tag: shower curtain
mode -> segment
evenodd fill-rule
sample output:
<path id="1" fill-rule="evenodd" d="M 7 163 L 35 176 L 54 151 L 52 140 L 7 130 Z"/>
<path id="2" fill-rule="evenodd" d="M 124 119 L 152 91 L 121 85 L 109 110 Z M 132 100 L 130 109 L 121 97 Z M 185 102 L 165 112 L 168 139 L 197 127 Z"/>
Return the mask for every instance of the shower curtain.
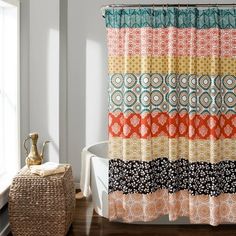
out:
<path id="1" fill-rule="evenodd" d="M 214 225 L 226 222 L 236 223 L 236 41 L 236 12 L 235 8 L 227 9 L 222 9 L 215 7 L 206 9 L 190 8 L 181 9 L 168 7 L 160 9 L 149 8 L 129 9 L 106 9 L 105 16 L 107 32 L 109 80 L 109 219 L 127 222 L 142 221 L 152 221 L 163 215 L 168 215 L 171 222 L 182 216 L 187 216 L 192 224 L 204 223 Z"/>

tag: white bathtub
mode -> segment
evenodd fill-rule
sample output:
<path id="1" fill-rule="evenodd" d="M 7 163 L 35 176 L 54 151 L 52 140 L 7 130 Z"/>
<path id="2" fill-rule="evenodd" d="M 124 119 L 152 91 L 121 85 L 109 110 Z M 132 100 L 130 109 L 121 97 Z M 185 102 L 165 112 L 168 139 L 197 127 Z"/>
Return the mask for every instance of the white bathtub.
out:
<path id="1" fill-rule="evenodd" d="M 84 150 L 82 151 L 87 153 L 87 157 L 92 156 L 90 160 L 90 186 L 92 194 L 92 198 L 94 207 L 94 210 L 101 216 L 108 218 L 108 166 L 109 164 L 107 155 L 108 143 L 107 141 L 103 141 L 90 146 L 83 149 Z"/>
<path id="2" fill-rule="evenodd" d="M 82 151 L 91 154 L 90 169 L 90 186 L 92 194 L 92 199 L 95 211 L 101 216 L 108 218 L 108 162 L 108 158 L 107 154 L 108 146 L 108 141 L 102 141 L 104 142 L 97 143 L 86 148 Z M 169 222 L 168 216 L 163 216 L 157 220 L 150 222 L 134 222 L 140 224 L 189 224 L 189 221 L 187 217 L 181 217 L 177 220 L 173 222 Z"/>

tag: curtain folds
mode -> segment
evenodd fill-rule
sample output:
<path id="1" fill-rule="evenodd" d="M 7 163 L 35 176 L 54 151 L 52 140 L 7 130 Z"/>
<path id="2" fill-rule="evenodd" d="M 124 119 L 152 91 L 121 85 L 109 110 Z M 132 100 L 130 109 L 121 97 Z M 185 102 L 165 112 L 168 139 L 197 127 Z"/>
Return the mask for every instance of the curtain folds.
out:
<path id="1" fill-rule="evenodd" d="M 151 221 L 156 219 L 160 216 L 168 214 L 171 222 L 181 216 L 188 216 L 191 223 L 204 223 L 215 225 L 225 222 L 236 223 L 236 41 L 236 10 L 212 8 L 204 9 L 190 8 L 186 9 L 170 8 L 157 10 L 152 8 L 142 8 L 138 9 L 106 9 L 105 16 L 107 31 L 109 80 L 109 220 L 121 220 L 125 222 L 144 221 Z"/>

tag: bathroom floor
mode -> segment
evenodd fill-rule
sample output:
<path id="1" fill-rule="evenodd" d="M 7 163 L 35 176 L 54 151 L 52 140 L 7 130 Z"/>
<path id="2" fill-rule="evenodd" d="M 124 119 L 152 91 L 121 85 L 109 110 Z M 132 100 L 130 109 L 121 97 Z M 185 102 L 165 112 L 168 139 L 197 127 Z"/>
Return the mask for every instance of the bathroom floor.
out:
<path id="1" fill-rule="evenodd" d="M 221 226 L 215 227 L 204 225 L 193 225 L 189 226 L 183 225 L 143 225 L 138 225 L 117 223 L 113 223 L 102 217 L 101 217 L 94 212 L 91 199 L 86 199 L 81 196 L 81 193 L 77 193 L 76 212 L 75 218 L 73 224 L 68 232 L 67 236 L 117 236 L 121 235 L 124 236 L 138 235 L 147 236 L 236 236 L 236 225 Z M 7 235 L 12 236 L 12 234 Z"/>
<path id="2" fill-rule="evenodd" d="M 180 225 L 176 226 L 164 225 L 137 225 L 117 223 L 111 223 L 106 219 L 100 216 L 93 212 L 93 208 L 91 199 L 86 199 L 81 197 L 79 192 L 76 207 L 76 213 L 74 222 L 67 236 L 76 236 L 78 235 L 83 236 L 87 235 L 96 236 L 120 236 L 118 235 L 127 236 L 131 235 L 154 236 L 154 235 L 161 236 L 236 236 L 236 225 L 220 226 L 216 227 L 201 225 L 194 225 L 188 226 Z"/>

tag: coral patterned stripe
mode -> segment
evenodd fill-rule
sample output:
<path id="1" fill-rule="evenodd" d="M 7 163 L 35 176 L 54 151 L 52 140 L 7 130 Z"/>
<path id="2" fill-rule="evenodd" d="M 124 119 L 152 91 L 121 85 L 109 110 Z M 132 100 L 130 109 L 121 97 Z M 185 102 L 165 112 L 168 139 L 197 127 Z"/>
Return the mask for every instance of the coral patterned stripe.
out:
<path id="1" fill-rule="evenodd" d="M 132 138 L 130 137 L 146 138 L 162 136 L 167 136 L 170 138 L 185 137 L 191 139 L 209 139 L 232 138 L 236 138 L 236 114 L 223 114 L 219 116 L 215 115 L 190 115 L 186 113 L 180 114 L 176 113 L 176 114 L 171 115 L 167 113 L 147 113 L 142 115 L 133 113 L 126 115 L 120 112 L 115 113 L 109 113 L 109 133 L 111 137 L 115 137 Z"/>
<path id="2" fill-rule="evenodd" d="M 224 222 L 229 222 L 236 223 L 236 194 L 222 194 L 217 197 L 213 197 L 205 195 L 190 195 L 187 190 L 182 190 L 178 192 L 171 194 L 170 195 L 166 189 L 161 189 L 153 193 L 145 195 L 141 194 L 131 194 L 125 195 L 120 191 L 113 192 L 109 194 L 109 218 L 112 220 L 122 219 L 126 222 L 143 221 L 150 221 L 155 220 L 161 216 L 169 214 L 169 221 L 176 221 L 181 216 L 186 216 L 190 218 L 190 223 L 199 224 L 210 224 L 215 226 Z"/>
<path id="3" fill-rule="evenodd" d="M 231 57 L 236 56 L 236 29 L 222 29 L 216 28 L 206 29 L 184 28 L 160 28 L 154 29 L 146 27 L 147 28 L 123 28 L 119 29 L 109 28 L 107 29 L 108 49 L 109 56 L 129 55 L 127 56 L 136 55 L 175 56 L 212 56 Z M 129 43 L 125 42 L 127 38 Z"/>

